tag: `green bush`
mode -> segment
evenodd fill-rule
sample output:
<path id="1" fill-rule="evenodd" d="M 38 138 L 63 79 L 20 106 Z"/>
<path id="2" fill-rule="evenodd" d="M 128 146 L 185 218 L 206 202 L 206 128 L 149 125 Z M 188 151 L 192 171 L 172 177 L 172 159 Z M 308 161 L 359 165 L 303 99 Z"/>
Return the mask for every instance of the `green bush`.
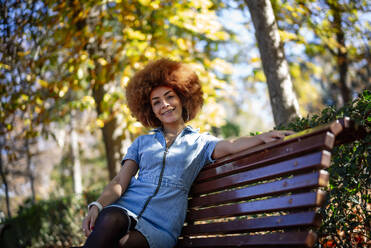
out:
<path id="1" fill-rule="evenodd" d="M 86 239 L 81 230 L 81 223 L 86 211 L 87 202 L 97 198 L 97 194 L 91 193 L 80 197 L 70 196 L 57 199 L 52 199 L 40 201 L 33 205 L 29 200 L 20 208 L 16 217 L 5 220 L 2 224 L 5 228 L 1 236 L 0 247 L 14 248 L 19 247 L 67 247 L 79 245 Z"/>
<path id="2" fill-rule="evenodd" d="M 363 138 L 352 143 L 338 146 L 333 149 L 332 156 L 332 163 L 329 169 L 330 177 L 328 201 L 326 207 L 321 213 L 323 217 L 323 223 L 319 231 L 319 239 L 315 247 L 367 247 L 366 242 L 371 242 L 370 233 L 370 194 L 371 176 L 370 178 L 371 152 L 371 92 L 366 90 L 358 98 L 348 105 L 339 110 L 329 107 L 323 110 L 321 115 L 315 115 L 311 117 L 299 119 L 289 124 L 286 128 L 297 131 L 317 126 L 343 117 L 348 116 L 354 121 L 356 125 L 366 130 L 367 134 Z"/>

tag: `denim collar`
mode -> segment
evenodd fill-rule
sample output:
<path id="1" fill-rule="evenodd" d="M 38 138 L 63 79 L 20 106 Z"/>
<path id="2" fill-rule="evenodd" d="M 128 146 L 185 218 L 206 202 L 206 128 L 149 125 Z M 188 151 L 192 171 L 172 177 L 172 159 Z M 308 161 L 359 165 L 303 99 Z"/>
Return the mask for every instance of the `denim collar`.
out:
<path id="1" fill-rule="evenodd" d="M 200 129 L 198 128 L 199 129 L 194 129 L 194 128 L 188 125 L 187 125 L 182 132 L 182 136 L 183 135 L 187 133 L 195 133 L 199 132 Z M 163 128 L 161 127 L 157 127 L 159 128 L 156 128 L 150 131 L 152 133 L 158 133 L 163 132 Z"/>

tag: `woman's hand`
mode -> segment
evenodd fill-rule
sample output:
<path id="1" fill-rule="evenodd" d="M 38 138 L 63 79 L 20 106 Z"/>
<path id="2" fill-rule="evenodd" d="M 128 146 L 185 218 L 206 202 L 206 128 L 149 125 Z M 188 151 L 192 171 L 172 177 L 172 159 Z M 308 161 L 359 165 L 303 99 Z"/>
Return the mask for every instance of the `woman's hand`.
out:
<path id="1" fill-rule="evenodd" d="M 91 206 L 88 212 L 88 214 L 84 219 L 82 223 L 82 229 L 86 237 L 88 237 L 92 231 L 94 227 L 96 220 L 98 216 L 99 212 L 98 208 L 95 206 Z"/>
<path id="2" fill-rule="evenodd" d="M 263 133 L 257 136 L 260 139 L 265 143 L 269 143 L 275 141 L 279 139 L 283 139 L 286 136 L 294 134 L 295 132 L 288 130 L 274 130 L 269 132 Z"/>
<path id="3" fill-rule="evenodd" d="M 102 193 L 100 197 L 96 200 L 102 207 L 107 206 L 116 201 L 126 190 L 130 182 L 131 178 L 135 175 L 138 170 L 138 165 L 134 160 L 130 160 L 130 159 L 125 161 L 124 165 L 121 167 L 120 171 L 111 181 L 105 188 Z M 82 228 L 85 235 L 89 236 L 93 229 L 99 213 L 99 209 L 96 205 L 92 205 L 89 209 L 87 216 L 84 219 L 82 223 Z"/>
<path id="4" fill-rule="evenodd" d="M 213 152 L 212 157 L 213 159 L 217 159 L 227 155 L 239 152 L 262 144 L 272 142 L 283 138 L 296 132 L 291 131 L 281 131 L 275 130 L 269 132 L 254 136 L 245 137 L 241 137 L 233 140 L 222 140 L 217 143 Z"/>

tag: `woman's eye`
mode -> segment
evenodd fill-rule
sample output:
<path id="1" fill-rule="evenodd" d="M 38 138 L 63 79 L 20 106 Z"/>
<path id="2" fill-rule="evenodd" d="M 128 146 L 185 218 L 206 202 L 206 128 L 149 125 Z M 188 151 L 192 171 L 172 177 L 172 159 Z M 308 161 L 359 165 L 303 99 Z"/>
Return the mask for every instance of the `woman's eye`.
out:
<path id="1" fill-rule="evenodd" d="M 159 103 L 159 101 L 155 101 L 157 102 L 153 102 L 153 105 L 158 105 Z"/>

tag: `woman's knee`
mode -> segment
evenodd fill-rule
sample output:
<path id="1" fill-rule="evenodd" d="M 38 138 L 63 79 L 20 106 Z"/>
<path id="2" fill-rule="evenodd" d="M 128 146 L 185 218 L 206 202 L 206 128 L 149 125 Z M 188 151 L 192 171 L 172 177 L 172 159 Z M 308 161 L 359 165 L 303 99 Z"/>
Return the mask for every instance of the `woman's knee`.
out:
<path id="1" fill-rule="evenodd" d="M 106 208 L 102 210 L 98 217 L 96 225 L 101 225 L 107 228 L 110 227 L 116 227 L 128 225 L 128 221 L 127 217 L 123 211 L 122 209 L 111 207 L 110 208 Z"/>
<path id="2" fill-rule="evenodd" d="M 149 245 L 146 239 L 143 235 L 143 234 L 136 230 L 135 231 L 131 231 L 126 235 L 121 238 L 119 243 L 121 248 L 149 248 Z"/>

